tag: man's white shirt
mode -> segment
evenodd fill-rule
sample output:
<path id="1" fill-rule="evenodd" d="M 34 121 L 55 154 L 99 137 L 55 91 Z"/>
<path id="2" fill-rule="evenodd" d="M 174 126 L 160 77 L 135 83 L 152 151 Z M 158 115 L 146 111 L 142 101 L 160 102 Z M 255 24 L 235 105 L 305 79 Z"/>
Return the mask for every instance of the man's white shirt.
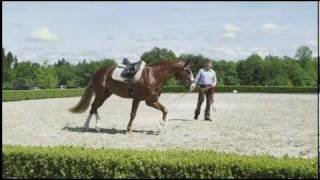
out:
<path id="1" fill-rule="evenodd" d="M 217 81 L 216 72 L 210 68 L 209 69 L 205 68 L 201 68 L 203 69 L 200 69 L 195 79 L 195 83 L 198 85 L 202 84 L 203 85 L 212 85 L 216 86 Z"/>

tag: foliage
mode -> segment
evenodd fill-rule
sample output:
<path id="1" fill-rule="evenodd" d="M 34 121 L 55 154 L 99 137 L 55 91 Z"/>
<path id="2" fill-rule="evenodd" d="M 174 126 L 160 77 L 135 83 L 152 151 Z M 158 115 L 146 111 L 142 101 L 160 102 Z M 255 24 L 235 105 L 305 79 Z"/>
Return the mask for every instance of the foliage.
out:
<path id="1" fill-rule="evenodd" d="M 236 70 L 240 80 L 240 84 L 243 85 L 262 85 L 265 80 L 265 76 L 263 76 L 263 60 L 259 55 L 255 54 L 254 54 L 250 56 L 245 60 L 239 62 L 237 67 Z"/>
<path id="2" fill-rule="evenodd" d="M 318 76 L 317 72 L 318 68 L 317 58 L 312 58 L 312 51 L 306 46 L 302 46 L 297 49 L 294 59 L 287 56 L 280 57 L 269 55 L 262 58 L 257 54 L 253 54 L 244 59 L 237 61 L 214 60 L 199 54 L 182 54 L 177 58 L 174 52 L 165 48 L 160 48 L 156 47 L 146 52 L 141 56 L 141 60 L 145 61 L 148 65 L 164 61 L 171 61 L 177 59 L 190 60 L 192 70 L 194 77 L 207 61 L 212 61 L 217 75 L 218 85 L 263 86 L 317 86 Z M 50 65 L 35 63 L 28 61 L 18 62 L 18 58 L 10 52 L 6 53 L 2 48 L 2 59 L 3 69 L 2 83 L 3 89 L 29 89 L 37 86 L 41 88 L 53 88 L 59 85 L 65 85 L 69 88 L 85 87 L 93 73 L 100 68 L 108 67 L 118 64 L 112 59 L 104 59 L 96 61 L 88 61 L 84 60 L 76 64 L 72 64 L 63 58 L 58 60 L 54 65 Z M 179 81 L 171 78 L 164 85 L 171 86 L 184 85 Z"/>
<path id="3" fill-rule="evenodd" d="M 312 52 L 309 47 L 305 46 L 302 46 L 298 48 L 296 53 L 295 57 L 298 61 L 302 67 L 305 67 L 306 63 L 312 59 Z"/>
<path id="4" fill-rule="evenodd" d="M 41 67 L 39 71 L 36 75 L 36 82 L 39 87 L 46 89 L 50 89 L 55 88 L 58 82 L 58 79 L 56 73 L 56 69 L 55 71 L 54 67 Z"/>
<path id="5" fill-rule="evenodd" d="M 100 61 L 92 61 L 88 63 L 85 60 L 79 63 L 78 64 L 75 69 L 75 76 L 79 78 L 79 84 L 81 87 L 85 87 L 89 81 L 94 72 L 101 68 L 114 66 L 116 63 L 114 60 L 110 59 L 104 59 Z"/>
<path id="6" fill-rule="evenodd" d="M 13 72 L 13 68 L 16 66 L 17 62 L 17 57 L 14 57 L 12 53 L 10 51 L 6 56 L 4 48 L 2 48 L 2 80 L 3 82 L 7 82 L 12 79 L 15 78 L 15 72 Z"/>
<path id="7" fill-rule="evenodd" d="M 290 80 L 286 71 L 286 63 L 276 56 L 272 56 L 270 55 L 265 57 L 262 71 L 264 76 L 263 84 L 267 86 L 288 86 L 292 85 L 292 82 Z"/>
<path id="8" fill-rule="evenodd" d="M 197 72 L 202 68 L 203 68 L 205 63 L 209 61 L 210 61 L 210 59 L 205 57 L 201 55 L 185 54 L 181 54 L 179 57 L 179 59 L 181 59 L 185 61 L 190 61 L 191 65 L 192 73 L 193 71 L 194 76 L 196 76 Z"/>
<path id="9" fill-rule="evenodd" d="M 168 60 L 175 60 L 176 58 L 176 56 L 173 51 L 169 50 L 165 48 L 159 48 L 155 47 L 150 51 L 143 53 L 141 57 L 141 60 L 145 61 L 146 63 L 150 65 L 153 64 L 163 61 Z"/>
<path id="10" fill-rule="evenodd" d="M 8 178 L 12 177 L 19 178 L 89 178 L 170 178 L 287 178 L 292 178 L 296 179 L 301 178 L 315 178 L 317 175 L 317 162 L 316 158 L 309 159 L 288 157 L 274 157 L 267 155 L 243 155 L 220 153 L 209 150 L 187 150 L 175 149 L 159 151 L 157 150 L 140 150 L 108 149 L 102 148 L 92 149 L 81 147 L 62 146 L 54 147 L 29 147 L 5 145 L 3 149 L 3 177 Z"/>
<path id="11" fill-rule="evenodd" d="M 218 84 L 229 85 L 239 85 L 239 81 L 238 76 L 236 69 L 236 64 L 232 62 L 227 62 L 224 60 L 220 60 L 222 61 L 217 62 L 214 64 L 214 68 L 216 72 L 218 78 Z"/>
<path id="12" fill-rule="evenodd" d="M 88 64 L 85 60 L 75 65 L 71 64 L 64 59 L 63 58 L 53 65 L 48 65 L 45 63 L 42 65 L 30 61 L 18 62 L 17 57 L 13 57 L 12 53 L 10 51 L 6 56 L 4 49 L 2 49 L 3 77 L 3 89 L 30 89 L 34 87 L 39 87 L 44 89 L 51 88 L 55 88 L 59 85 L 67 85 L 68 88 L 75 88 L 81 86 L 83 87 L 86 86 L 90 78 L 94 72 L 100 68 L 109 67 L 117 64 L 113 59 L 103 59 L 99 61 L 92 61 Z"/>
<path id="13" fill-rule="evenodd" d="M 61 85 L 68 85 L 68 84 L 73 86 L 77 86 L 79 80 L 75 74 L 75 69 L 76 67 L 72 65 L 64 59 L 62 58 L 62 59 L 57 61 L 59 62 L 55 64 L 55 68 L 57 73 L 58 80 L 58 84 Z M 72 83 L 69 82 L 71 81 Z"/>
<path id="14" fill-rule="evenodd" d="M 15 82 L 16 80 L 14 87 L 17 89 L 23 89 L 26 87 L 32 87 L 36 86 L 37 76 L 41 71 L 41 66 L 37 63 L 26 62 L 22 62 L 18 64 L 16 70 L 16 77 Z"/>
<path id="15" fill-rule="evenodd" d="M 177 80 L 173 77 L 171 78 L 165 82 L 164 86 L 176 86 L 181 85 L 181 82 Z"/>

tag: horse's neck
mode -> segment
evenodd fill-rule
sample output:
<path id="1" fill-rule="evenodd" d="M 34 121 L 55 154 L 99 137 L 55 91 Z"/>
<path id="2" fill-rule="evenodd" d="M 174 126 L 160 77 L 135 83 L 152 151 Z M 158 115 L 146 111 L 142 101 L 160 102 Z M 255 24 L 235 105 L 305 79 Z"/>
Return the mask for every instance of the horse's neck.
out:
<path id="1" fill-rule="evenodd" d="M 160 65 L 154 68 L 153 70 L 153 74 L 155 78 L 158 82 L 160 82 L 161 85 L 163 85 L 165 81 L 166 81 L 170 78 L 174 76 L 176 70 L 176 66 L 173 65 L 175 64 L 163 66 Z"/>

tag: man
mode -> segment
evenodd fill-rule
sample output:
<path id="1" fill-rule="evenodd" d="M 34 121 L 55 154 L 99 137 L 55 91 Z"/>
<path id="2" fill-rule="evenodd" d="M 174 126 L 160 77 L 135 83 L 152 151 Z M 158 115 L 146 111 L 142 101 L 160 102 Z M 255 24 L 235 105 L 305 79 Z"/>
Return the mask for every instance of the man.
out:
<path id="1" fill-rule="evenodd" d="M 200 69 L 196 77 L 195 82 L 197 86 L 201 88 L 198 95 L 198 100 L 197 107 L 195 111 L 194 119 L 197 120 L 200 113 L 201 106 L 204 100 L 204 95 L 206 95 L 206 101 L 205 116 L 205 120 L 213 121 L 212 120 L 210 117 L 210 109 L 212 100 L 212 96 L 213 88 L 215 88 L 217 81 L 216 73 L 215 72 L 212 68 L 212 62 L 210 61 L 208 61 L 205 66 L 204 68 Z M 204 90 L 201 89 L 206 89 Z"/>

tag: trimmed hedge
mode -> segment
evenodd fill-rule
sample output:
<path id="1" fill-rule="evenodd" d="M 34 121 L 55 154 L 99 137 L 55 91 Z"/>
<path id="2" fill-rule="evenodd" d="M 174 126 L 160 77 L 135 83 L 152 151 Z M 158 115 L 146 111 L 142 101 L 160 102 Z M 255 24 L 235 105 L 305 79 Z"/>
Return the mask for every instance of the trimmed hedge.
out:
<path id="1" fill-rule="evenodd" d="M 257 155 L 251 156 L 232 154 L 220 153 L 207 150 L 167 150 L 163 151 L 157 150 L 135 150 L 113 149 L 90 149 L 82 147 L 61 146 L 55 147 L 28 147 L 5 145 L 2 152 L 3 158 L 3 177 L 28 178 L 97 178 L 316 178 L 317 173 L 316 168 L 317 167 L 316 158 L 309 159 L 286 157 L 277 158 L 265 155 Z"/>
<path id="2" fill-rule="evenodd" d="M 2 101 L 16 101 L 21 100 L 38 99 L 51 98 L 70 97 L 81 96 L 84 89 L 62 89 L 64 90 L 56 89 L 48 89 L 46 90 L 2 90 Z M 239 92 L 252 92 L 273 93 L 318 93 L 317 87 L 293 87 L 271 86 L 217 86 L 216 92 L 231 92 L 236 89 Z M 162 92 L 186 92 L 189 90 L 183 86 L 166 86 L 162 88 Z"/>
<path id="3" fill-rule="evenodd" d="M 83 89 L 62 89 L 64 90 L 58 89 L 48 89 L 44 90 L 2 90 L 2 101 L 14 101 L 23 100 L 38 99 L 53 98 L 68 97 L 81 96 L 83 91 Z"/>

